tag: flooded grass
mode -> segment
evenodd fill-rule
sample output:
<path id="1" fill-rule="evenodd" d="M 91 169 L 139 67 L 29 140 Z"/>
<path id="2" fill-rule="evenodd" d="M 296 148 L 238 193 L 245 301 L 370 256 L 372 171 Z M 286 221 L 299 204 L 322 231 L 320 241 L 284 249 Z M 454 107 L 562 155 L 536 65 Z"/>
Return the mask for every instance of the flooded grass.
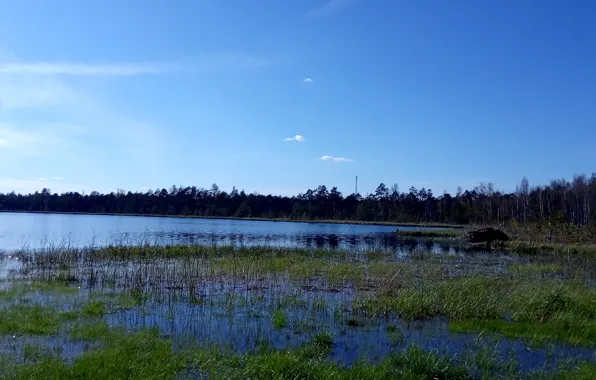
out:
<path id="1" fill-rule="evenodd" d="M 277 329 L 281 329 L 287 326 L 287 318 L 285 312 L 281 310 L 275 310 L 273 314 L 272 319 L 273 326 Z"/>
<path id="2" fill-rule="evenodd" d="M 76 317 L 73 313 L 65 312 L 61 312 L 49 307 L 45 307 L 39 304 L 33 305 L 14 305 L 0 310 L 0 334 L 21 334 L 44 335 L 56 334 L 64 321 L 72 320 Z"/>
<path id="3" fill-rule="evenodd" d="M 393 355 L 377 364 L 361 362 L 351 367 L 342 366 L 327 360 L 332 344 L 329 336 L 321 335 L 299 348 L 292 350 L 263 350 L 248 354 L 237 354 L 227 355 L 216 350 L 195 348 L 187 351 L 175 351 L 172 342 L 159 336 L 151 330 L 134 334 L 115 337 L 106 347 L 85 353 L 76 359 L 71 366 L 54 356 L 39 355 L 35 362 L 23 365 L 5 366 L 7 377 L 35 379 L 62 378 L 133 378 L 137 379 L 173 378 L 177 375 L 192 377 L 206 377 L 210 379 L 244 379 L 249 378 L 262 379 L 266 378 L 287 379 L 353 379 L 386 378 L 426 378 L 461 379 L 470 378 L 467 368 L 456 363 L 454 359 L 413 347 L 401 353 Z"/>
<path id="4" fill-rule="evenodd" d="M 362 252 L 255 247 L 248 248 L 187 246 L 175 247 L 137 247 L 117 246 L 104 248 L 66 249 L 18 252 L 19 266 L 4 279 L 0 291 L 0 334 L 10 340 L 9 348 L 0 345 L 0 370 L 10 378 L 89 377 L 173 378 L 177 376 L 205 378 L 493 378 L 567 378 L 594 374 L 596 338 L 596 296 L 594 263 L 591 258 L 554 255 L 535 257 L 487 254 L 439 254 L 418 250 L 405 257 L 387 252 Z"/>

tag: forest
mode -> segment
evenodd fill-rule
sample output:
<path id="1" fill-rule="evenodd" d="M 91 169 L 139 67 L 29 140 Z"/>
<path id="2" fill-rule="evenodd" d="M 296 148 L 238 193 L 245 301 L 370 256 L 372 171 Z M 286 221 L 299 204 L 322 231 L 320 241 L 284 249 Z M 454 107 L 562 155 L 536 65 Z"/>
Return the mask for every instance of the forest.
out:
<path id="1" fill-rule="evenodd" d="M 375 192 L 367 195 L 353 194 L 345 196 L 334 187 L 330 189 L 323 185 L 292 197 L 265 195 L 254 193 L 247 194 L 234 188 L 229 193 L 221 190 L 215 183 L 208 189 L 191 186 L 173 186 L 169 189 L 157 189 L 144 192 L 126 192 L 121 190 L 107 194 L 69 192 L 61 194 L 51 193 L 50 188 L 29 194 L 0 194 L 0 211 L 43 212 L 65 212 L 152 215 L 169 215 L 215 217 L 259 218 L 296 220 L 324 220 L 411 223 L 488 224 L 542 222 L 571 223 L 580 226 L 588 226 L 596 221 L 596 172 L 589 177 L 577 174 L 571 181 L 565 179 L 553 180 L 547 185 L 531 186 L 525 176 L 514 192 L 508 193 L 497 191 L 492 183 L 481 183 L 473 189 L 463 190 L 459 187 L 455 195 L 445 193 L 437 195 L 430 189 L 410 187 L 406 192 L 401 192 L 397 183 L 389 187 L 382 183 L 377 188 Z"/>

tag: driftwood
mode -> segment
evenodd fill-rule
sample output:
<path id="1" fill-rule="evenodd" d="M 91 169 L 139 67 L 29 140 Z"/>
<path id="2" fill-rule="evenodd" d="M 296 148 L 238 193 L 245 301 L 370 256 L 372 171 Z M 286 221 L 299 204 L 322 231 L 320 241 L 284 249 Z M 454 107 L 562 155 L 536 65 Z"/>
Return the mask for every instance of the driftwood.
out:
<path id="1" fill-rule="evenodd" d="M 509 240 L 509 236 L 505 233 L 499 230 L 489 227 L 484 228 L 468 232 L 467 235 L 469 242 L 474 243 L 486 243 L 488 248 L 490 248 L 491 244 L 496 241 L 501 243 Z"/>

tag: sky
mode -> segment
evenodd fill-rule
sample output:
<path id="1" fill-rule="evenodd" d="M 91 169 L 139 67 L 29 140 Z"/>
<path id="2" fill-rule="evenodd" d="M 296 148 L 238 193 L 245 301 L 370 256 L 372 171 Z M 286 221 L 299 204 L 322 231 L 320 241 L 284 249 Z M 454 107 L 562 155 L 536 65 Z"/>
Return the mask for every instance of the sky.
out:
<path id="1" fill-rule="evenodd" d="M 52 192 L 77 191 L 142 191 L 185 184 L 208 188 L 215 182 L 222 190 L 294 195 L 319 185 L 336 186 L 345 194 L 353 193 L 356 175 L 360 194 L 373 192 L 380 182 L 406 190 L 411 186 L 431 188 L 435 194 L 473 188 L 481 182 L 492 182 L 499 190 L 512 191 L 525 175 L 533 186 L 596 171 L 596 3 L 592 1 L 516 0 L 399 1 L 395 0 L 213 0 L 0 1 L 0 192 L 27 192 L 49 188 Z"/>

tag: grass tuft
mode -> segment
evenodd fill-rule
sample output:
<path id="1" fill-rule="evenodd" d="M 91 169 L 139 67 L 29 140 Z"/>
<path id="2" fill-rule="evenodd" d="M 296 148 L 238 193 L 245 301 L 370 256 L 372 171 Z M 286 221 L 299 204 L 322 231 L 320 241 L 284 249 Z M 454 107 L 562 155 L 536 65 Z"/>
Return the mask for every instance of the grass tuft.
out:
<path id="1" fill-rule="evenodd" d="M 59 330 L 63 322 L 73 319 L 73 313 L 60 312 L 50 307 L 37 304 L 32 305 L 13 305 L 8 308 L 0 309 L 0 334 L 6 334 L 47 335 L 56 334 Z"/>
<path id="2" fill-rule="evenodd" d="M 279 329 L 286 327 L 288 323 L 286 313 L 282 310 L 279 309 L 274 311 L 272 317 L 272 321 L 274 328 Z"/>

